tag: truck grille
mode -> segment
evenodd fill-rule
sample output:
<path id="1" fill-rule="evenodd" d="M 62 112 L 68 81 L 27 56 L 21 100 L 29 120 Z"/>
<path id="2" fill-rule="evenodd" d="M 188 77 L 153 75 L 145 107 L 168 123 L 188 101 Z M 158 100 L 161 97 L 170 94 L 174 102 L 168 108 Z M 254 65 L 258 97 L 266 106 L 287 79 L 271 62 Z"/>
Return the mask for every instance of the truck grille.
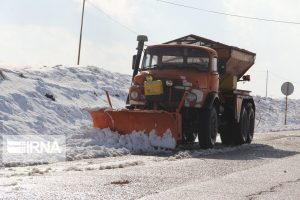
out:
<path id="1" fill-rule="evenodd" d="M 182 86 L 182 80 L 172 80 L 173 82 L 173 86 L 170 86 L 172 87 L 166 85 L 166 80 L 162 80 L 164 85 L 164 91 L 163 96 L 164 96 L 163 100 L 163 104 L 166 106 L 171 107 L 177 107 L 178 106 L 184 93 L 184 90 L 180 89 L 176 89 L 175 86 Z"/>
<path id="2" fill-rule="evenodd" d="M 166 86 L 166 80 L 162 79 L 163 87 L 163 93 L 162 95 L 148 96 L 146 97 L 148 102 L 156 102 L 160 104 L 161 106 L 166 107 L 173 107 L 177 108 L 181 100 L 184 93 L 184 90 L 180 89 L 176 89 L 175 86 L 182 86 L 182 80 L 172 80 L 173 82 L 173 86 Z"/>

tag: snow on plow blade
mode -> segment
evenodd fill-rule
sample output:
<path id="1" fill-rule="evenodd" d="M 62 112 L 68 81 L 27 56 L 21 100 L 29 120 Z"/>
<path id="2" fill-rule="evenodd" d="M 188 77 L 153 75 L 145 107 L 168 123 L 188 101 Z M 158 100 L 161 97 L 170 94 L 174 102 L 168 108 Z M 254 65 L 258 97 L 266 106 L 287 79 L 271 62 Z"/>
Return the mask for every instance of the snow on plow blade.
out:
<path id="1" fill-rule="evenodd" d="M 150 110 L 134 110 L 124 109 L 120 110 L 106 109 L 100 109 L 96 111 L 90 111 L 90 115 L 92 116 L 94 128 L 109 128 L 113 131 L 116 131 L 120 134 L 129 134 L 134 131 L 144 131 L 147 135 L 154 129 L 157 135 L 162 137 L 165 132 L 169 129 L 171 130 L 173 138 L 177 141 L 181 139 L 182 132 L 181 117 L 180 113 L 172 113 L 164 111 Z"/>

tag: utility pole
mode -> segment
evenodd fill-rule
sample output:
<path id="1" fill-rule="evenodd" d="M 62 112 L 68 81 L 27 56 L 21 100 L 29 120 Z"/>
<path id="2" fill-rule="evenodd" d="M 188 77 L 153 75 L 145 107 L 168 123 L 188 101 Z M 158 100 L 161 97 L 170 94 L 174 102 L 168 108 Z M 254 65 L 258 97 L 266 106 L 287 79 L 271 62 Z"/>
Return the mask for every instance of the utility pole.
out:
<path id="1" fill-rule="evenodd" d="M 268 96 L 268 82 L 269 76 L 269 72 L 267 69 L 266 82 L 266 99 Z"/>
<path id="2" fill-rule="evenodd" d="M 80 63 L 81 46 L 82 35 L 83 25 L 84 15 L 85 5 L 85 1 L 87 0 L 83 0 L 82 14 L 81 21 L 80 35 L 79 42 L 78 56 L 77 65 L 81 64 Z"/>

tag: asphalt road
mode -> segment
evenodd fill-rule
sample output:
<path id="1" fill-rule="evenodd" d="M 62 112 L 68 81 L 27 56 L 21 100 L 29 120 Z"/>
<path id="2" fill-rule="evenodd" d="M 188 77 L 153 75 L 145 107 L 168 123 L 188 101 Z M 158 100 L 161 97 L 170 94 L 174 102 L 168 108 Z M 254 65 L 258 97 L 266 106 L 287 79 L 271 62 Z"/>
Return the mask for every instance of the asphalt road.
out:
<path id="1" fill-rule="evenodd" d="M 256 134 L 254 144 L 235 147 L 226 147 L 219 144 L 215 150 L 202 150 L 192 147 L 188 151 L 178 150 L 157 155 L 131 155 L 119 157 L 102 158 L 44 165 L 0 169 L 0 199 L 244 199 L 248 200 L 257 199 L 300 199 L 300 130 L 291 132 L 281 132 L 261 134 Z"/>

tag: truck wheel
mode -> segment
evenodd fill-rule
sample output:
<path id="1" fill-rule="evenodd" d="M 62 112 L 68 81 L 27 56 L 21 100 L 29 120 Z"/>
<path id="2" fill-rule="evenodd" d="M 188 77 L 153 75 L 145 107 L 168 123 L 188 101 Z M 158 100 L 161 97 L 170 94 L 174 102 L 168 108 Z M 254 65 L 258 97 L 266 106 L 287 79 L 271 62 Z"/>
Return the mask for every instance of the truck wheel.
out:
<path id="1" fill-rule="evenodd" d="M 194 142 L 197 136 L 197 133 L 193 132 L 189 130 L 189 132 L 188 130 L 185 134 L 184 132 L 183 141 L 185 143 L 190 143 Z"/>
<path id="2" fill-rule="evenodd" d="M 249 124 L 248 130 L 248 134 L 246 142 L 249 143 L 251 143 L 253 139 L 254 134 L 255 118 L 254 110 L 253 109 L 252 104 L 250 104 L 247 109 Z"/>
<path id="3" fill-rule="evenodd" d="M 234 129 L 233 131 L 233 125 L 234 127 L 233 123 L 231 123 L 227 122 L 229 123 L 220 128 L 220 135 L 222 143 L 222 144 L 227 145 L 232 145 L 233 143 L 233 136 L 232 138 L 233 133 Z"/>
<path id="4" fill-rule="evenodd" d="M 237 125 L 235 133 L 235 143 L 238 144 L 242 144 L 246 143 L 248 137 L 249 129 L 249 120 L 248 116 L 247 111 L 244 106 L 242 106 L 241 111 L 239 123 Z"/>
<path id="5" fill-rule="evenodd" d="M 221 121 L 226 122 L 221 125 L 219 130 L 220 132 L 220 136 L 222 143 L 222 144 L 226 145 L 230 145 L 234 144 L 234 128 L 236 125 L 234 118 L 234 112 L 228 108 L 227 108 L 223 114 L 222 117 Z"/>
<path id="6" fill-rule="evenodd" d="M 215 144 L 218 131 L 218 117 L 215 108 L 213 108 L 206 111 L 204 111 L 203 115 L 202 126 L 201 130 L 200 130 L 198 135 L 199 143 L 200 147 L 205 149 L 209 148 L 213 148 Z"/>

